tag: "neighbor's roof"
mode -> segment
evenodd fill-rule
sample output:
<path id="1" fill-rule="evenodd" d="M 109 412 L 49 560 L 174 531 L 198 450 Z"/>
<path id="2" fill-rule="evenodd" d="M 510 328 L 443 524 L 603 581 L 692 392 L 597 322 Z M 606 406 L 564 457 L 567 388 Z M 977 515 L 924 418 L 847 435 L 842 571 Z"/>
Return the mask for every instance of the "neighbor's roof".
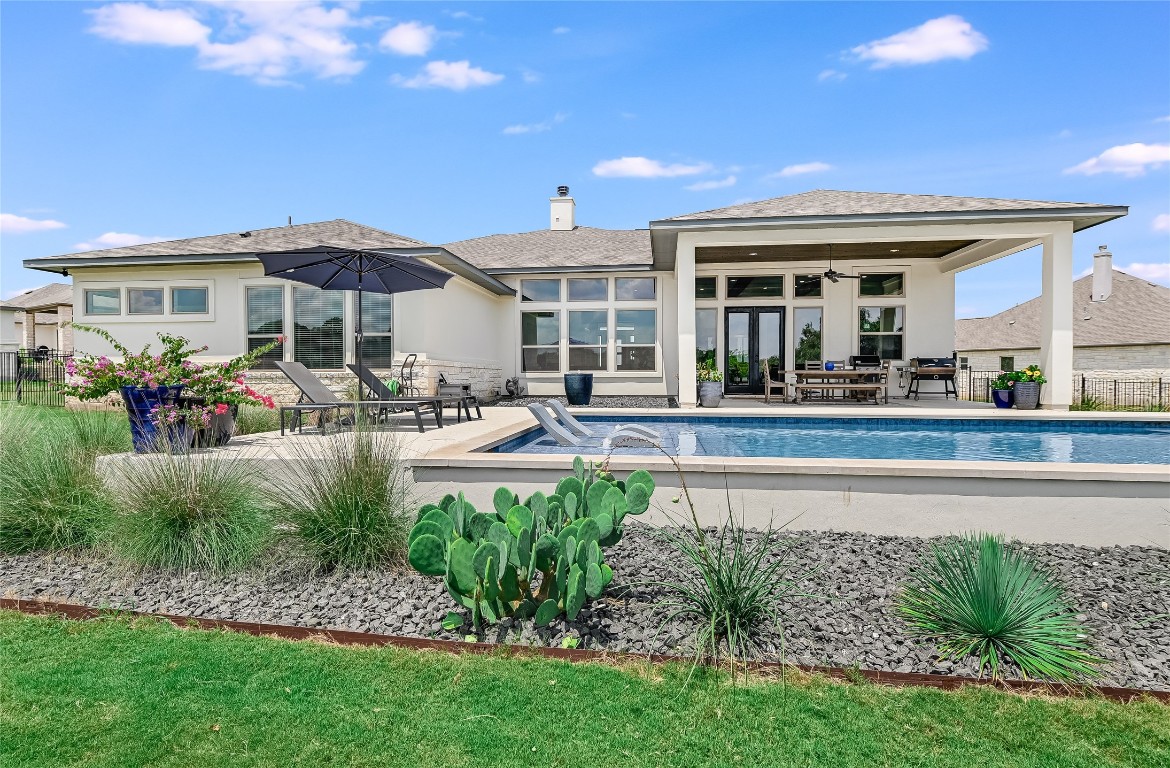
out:
<path id="1" fill-rule="evenodd" d="M 443 248 L 489 273 L 530 272 L 557 270 L 611 270 L 648 268 L 652 260 L 649 230 L 611 230 L 580 226 L 566 231 L 540 230 L 524 233 L 492 235 L 445 244 Z"/>
<path id="2" fill-rule="evenodd" d="M 1076 280 L 1073 285 L 1074 347 L 1149 344 L 1170 344 L 1170 289 L 1114 269 L 1111 296 L 1104 302 L 1091 302 L 1092 274 Z M 1037 297 L 991 317 L 958 320 L 956 324 L 956 351 L 1033 349 L 1040 347 L 1041 298 Z"/>
<path id="3" fill-rule="evenodd" d="M 825 190 L 815 190 L 807 192 L 681 215 L 662 220 L 666 222 L 765 218 L 847 216 L 901 214 L 982 213 L 1088 209 L 1110 209 L 1122 207 L 1099 204 L 1027 200 Z"/>
<path id="4" fill-rule="evenodd" d="M 71 284 L 63 283 L 52 283 L 41 287 L 30 290 L 9 299 L 7 303 L 22 309 L 33 308 L 42 308 L 61 305 L 73 305 L 73 289 Z"/>

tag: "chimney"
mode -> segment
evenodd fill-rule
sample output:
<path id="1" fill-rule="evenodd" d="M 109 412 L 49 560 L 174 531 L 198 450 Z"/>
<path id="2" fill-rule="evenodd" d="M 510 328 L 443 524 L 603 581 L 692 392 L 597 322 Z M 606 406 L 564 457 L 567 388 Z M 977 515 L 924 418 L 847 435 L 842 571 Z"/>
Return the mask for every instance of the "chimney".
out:
<path id="1" fill-rule="evenodd" d="M 557 188 L 557 197 L 550 198 L 550 229 L 554 231 L 572 231 L 575 227 L 575 200 L 569 196 L 569 186 L 562 185 Z"/>
<path id="2" fill-rule="evenodd" d="M 1101 245 L 1094 255 L 1092 289 L 1091 301 L 1096 302 L 1106 301 L 1111 296 L 1112 288 L 1112 254 L 1108 250 L 1106 245 Z"/>

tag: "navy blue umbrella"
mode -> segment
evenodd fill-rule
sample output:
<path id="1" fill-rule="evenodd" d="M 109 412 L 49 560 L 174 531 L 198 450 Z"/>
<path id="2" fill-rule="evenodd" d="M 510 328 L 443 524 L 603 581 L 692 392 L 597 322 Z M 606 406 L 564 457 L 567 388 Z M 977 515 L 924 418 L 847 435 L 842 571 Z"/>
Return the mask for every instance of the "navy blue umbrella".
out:
<path id="1" fill-rule="evenodd" d="M 443 287 L 453 274 L 422 262 L 413 256 L 323 245 L 285 251 L 256 253 L 267 276 L 274 276 L 330 290 L 351 290 L 357 292 L 357 314 L 355 326 L 356 360 L 359 370 L 362 365 L 362 294 L 366 291 L 389 294 Z M 360 376 L 358 382 L 358 399 L 362 401 L 362 386 Z"/>

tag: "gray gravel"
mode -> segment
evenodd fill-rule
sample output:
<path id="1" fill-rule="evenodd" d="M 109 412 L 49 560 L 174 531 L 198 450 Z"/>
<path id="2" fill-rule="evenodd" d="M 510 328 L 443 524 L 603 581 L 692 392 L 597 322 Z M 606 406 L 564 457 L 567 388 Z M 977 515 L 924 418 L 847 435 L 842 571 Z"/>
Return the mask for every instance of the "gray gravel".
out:
<path id="1" fill-rule="evenodd" d="M 673 397 L 659 396 L 592 396 L 588 407 L 609 408 L 630 408 L 637 409 L 660 408 L 678 408 L 677 400 Z M 566 397 L 532 396 L 528 395 L 511 398 L 502 398 L 491 403 L 492 406 L 511 407 L 525 407 L 530 404 L 543 402 L 550 399 L 555 399 L 567 405 Z"/>
<path id="2" fill-rule="evenodd" d="M 305 563 L 278 552 L 248 572 L 221 576 L 197 572 L 183 574 L 129 569 L 97 554 L 0 556 L 0 594 L 7 597 L 36 598 L 95 606 L 425 637 L 461 639 L 469 630 L 443 631 L 440 622 L 453 605 L 439 579 L 424 577 L 406 568 L 374 573 L 312 574 Z M 938 661 L 933 646 L 906 636 L 892 606 L 894 594 L 928 540 L 833 532 L 785 532 L 792 542 L 797 574 L 819 569 L 799 586 L 817 598 L 795 598 L 785 606 L 784 646 L 778 631 L 764 637 L 764 658 L 876 670 L 974 674 L 974 664 Z M 1067 545 L 1038 545 L 1031 549 L 1041 562 L 1058 572 L 1096 638 L 1098 651 L 1108 661 L 1104 684 L 1170 690 L 1170 620 L 1155 618 L 1170 610 L 1170 551 L 1151 547 L 1086 548 Z M 661 578 L 664 549 L 647 527 L 633 524 L 622 542 L 606 552 L 616 576 L 607 593 L 586 607 L 575 622 L 560 621 L 545 629 L 503 623 L 486 631 L 488 641 L 559 646 L 568 635 L 578 639 L 579 647 L 638 652 L 687 652 L 688 627 L 676 621 L 662 627 L 654 590 L 638 583 Z"/>

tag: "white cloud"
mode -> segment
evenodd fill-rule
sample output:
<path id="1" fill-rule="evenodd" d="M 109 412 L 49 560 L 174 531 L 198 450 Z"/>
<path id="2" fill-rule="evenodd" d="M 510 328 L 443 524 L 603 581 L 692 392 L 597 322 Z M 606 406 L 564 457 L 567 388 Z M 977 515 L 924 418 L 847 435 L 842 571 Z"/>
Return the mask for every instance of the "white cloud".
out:
<path id="1" fill-rule="evenodd" d="M 1154 144 L 1134 143 L 1132 144 L 1116 146 L 1106 150 L 1097 156 L 1065 170 L 1065 174 L 1095 175 L 1101 173 L 1117 173 L 1130 177 L 1142 176 L 1147 170 L 1157 168 L 1166 163 L 1170 163 L 1170 144 Z"/>
<path id="2" fill-rule="evenodd" d="M 556 125 L 564 122 L 568 116 L 563 113 L 558 113 L 550 119 L 535 123 L 510 125 L 504 128 L 502 133 L 506 135 L 519 135 L 545 132 L 550 130 Z"/>
<path id="3" fill-rule="evenodd" d="M 827 81 L 838 82 L 846 79 L 847 75 L 846 73 L 833 69 L 825 69 L 820 72 L 817 77 L 818 82 L 825 82 Z"/>
<path id="4" fill-rule="evenodd" d="M 21 234 L 65 228 L 65 223 L 51 219 L 35 219 L 8 213 L 0 213 L 0 233 L 9 234 Z"/>
<path id="5" fill-rule="evenodd" d="M 447 10 L 442 13 L 453 19 L 458 20 L 465 20 L 477 22 L 482 22 L 485 20 L 482 17 L 476 16 L 466 11 L 461 10 L 457 11 L 451 11 Z"/>
<path id="6" fill-rule="evenodd" d="M 543 76 L 538 72 L 526 69 L 522 71 L 521 76 L 524 83 L 533 84 L 541 82 Z"/>
<path id="7" fill-rule="evenodd" d="M 624 157 L 598 162 L 592 169 L 593 174 L 600 177 L 621 178 L 667 178 L 700 174 L 711 170 L 710 164 L 703 162 L 691 164 L 666 164 L 644 157 L 636 156 L 634 157 Z"/>
<path id="8" fill-rule="evenodd" d="M 893 66 L 918 65 L 949 59 L 968 59 L 988 48 L 989 41 L 960 16 L 949 15 L 930 20 L 917 27 L 903 31 L 885 38 L 854 47 L 851 52 L 861 60 L 872 62 L 871 67 L 877 69 Z"/>
<path id="9" fill-rule="evenodd" d="M 74 247 L 79 251 L 96 250 L 101 249 L 122 247 L 163 241 L 170 238 L 159 236 L 146 236 L 129 233 L 107 232 L 90 241 L 75 244 Z"/>
<path id="10" fill-rule="evenodd" d="M 1151 282 L 1165 283 L 1170 282 L 1170 262 L 1154 263 L 1135 262 L 1125 266 L 1117 267 L 1122 271 Z"/>
<path id="11" fill-rule="evenodd" d="M 1161 117 L 1155 119 L 1155 122 L 1170 122 L 1170 115 L 1165 116 Z"/>
<path id="12" fill-rule="evenodd" d="M 1170 232 L 1170 213 L 1165 214 L 1160 214 L 1153 219 L 1152 227 L 1155 231 L 1166 232 Z"/>
<path id="13" fill-rule="evenodd" d="M 435 27 L 422 24 L 416 21 L 409 21 L 400 23 L 386 31 L 381 38 L 379 44 L 382 49 L 405 56 L 424 56 L 433 46 L 437 37 L 437 31 Z"/>
<path id="14" fill-rule="evenodd" d="M 228 1 L 188 8 L 158 8 L 137 3 L 114 3 L 91 11 L 94 21 L 89 32 L 121 43 L 190 47 L 196 51 L 198 67 L 251 78 L 262 85 L 288 85 L 292 76 L 305 72 L 322 79 L 351 77 L 362 71 L 366 64 L 355 56 L 359 47 L 347 37 L 345 30 L 366 23 L 351 14 L 349 6 L 324 7 L 320 2 L 284 3 Z M 221 22 L 218 34 L 198 18 L 216 12 Z"/>
<path id="15" fill-rule="evenodd" d="M 557 35 L 566 34 L 571 31 L 569 27 L 565 26 L 558 26 L 553 29 L 552 33 Z"/>
<path id="16" fill-rule="evenodd" d="M 764 179 L 769 179 L 786 178 L 800 175 L 823 172 L 831 169 L 832 165 L 819 161 L 790 165 L 778 171 L 767 175 Z"/>
<path id="17" fill-rule="evenodd" d="M 689 191 L 703 191 L 726 188 L 736 185 L 737 177 L 734 175 L 730 175 L 723 179 L 702 181 L 686 186 L 685 189 Z"/>
<path id="18" fill-rule="evenodd" d="M 452 62 L 438 60 L 429 62 L 418 74 L 411 78 L 395 75 L 391 78 L 391 82 L 404 88 L 445 88 L 461 92 L 469 88 L 495 85 L 504 79 L 504 75 L 490 72 L 478 67 L 472 67 L 467 60 Z"/>

